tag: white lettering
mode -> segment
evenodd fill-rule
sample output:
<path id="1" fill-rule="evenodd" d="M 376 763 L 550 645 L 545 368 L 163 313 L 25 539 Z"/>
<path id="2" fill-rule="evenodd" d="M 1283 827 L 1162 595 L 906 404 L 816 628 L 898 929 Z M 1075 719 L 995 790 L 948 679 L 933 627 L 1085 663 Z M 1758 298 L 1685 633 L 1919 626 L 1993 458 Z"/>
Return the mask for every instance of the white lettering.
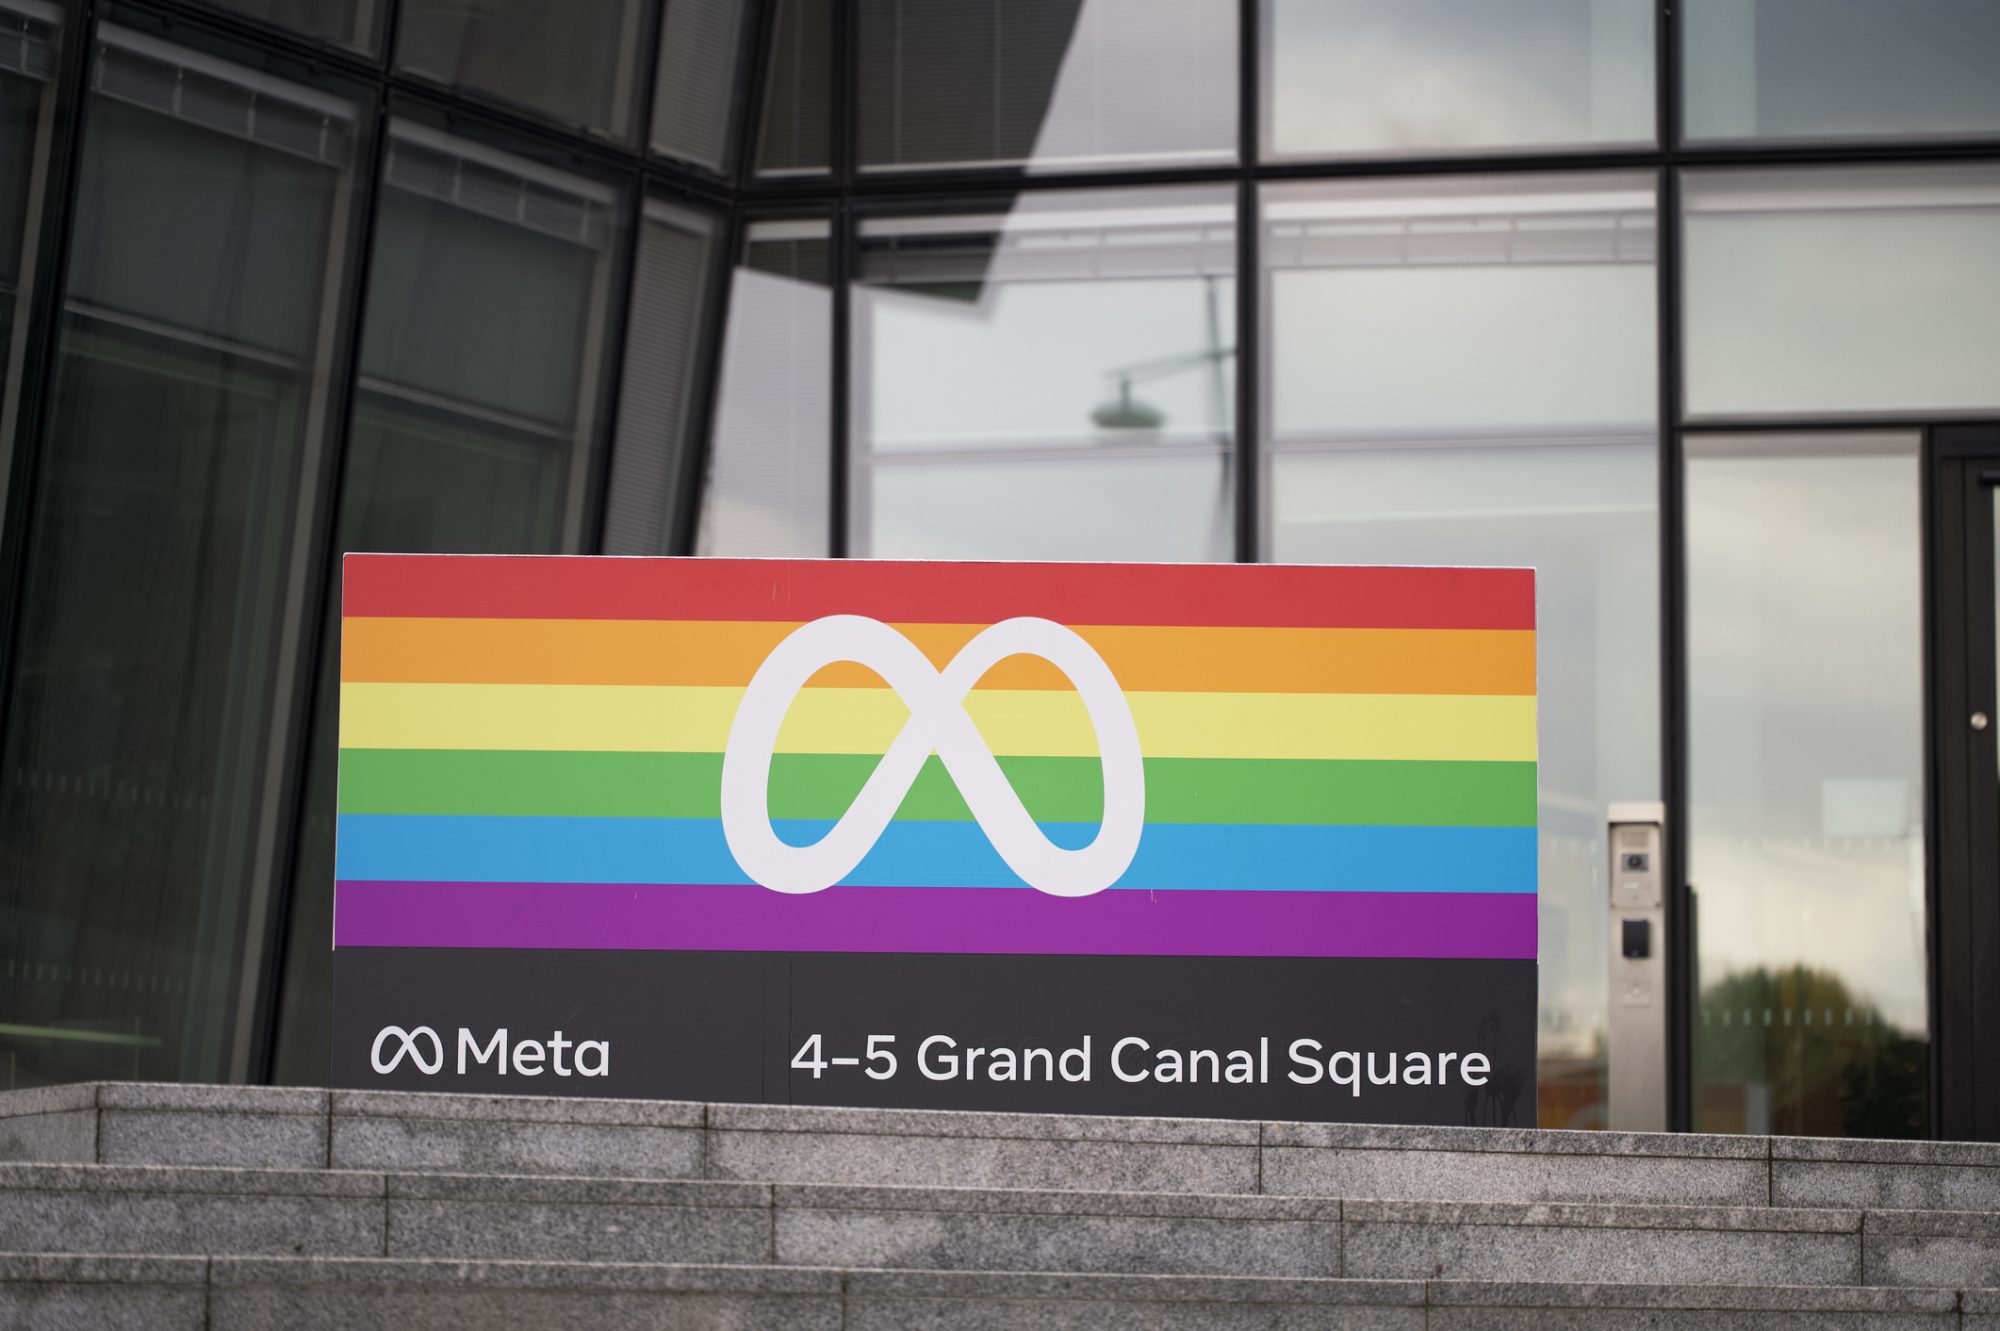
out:
<path id="1" fill-rule="evenodd" d="M 958 1077 L 958 1057 L 952 1052 L 939 1052 L 934 1065 L 931 1055 L 932 1046 L 942 1046 L 945 1051 L 955 1050 L 957 1044 L 950 1036 L 934 1035 L 921 1042 L 918 1052 L 918 1063 L 920 1071 L 929 1080 L 950 1080 Z"/>
<path id="2" fill-rule="evenodd" d="M 459 1028 L 457 1070 L 460 1076 L 467 1072 L 467 1056 L 469 1052 L 474 1063 L 482 1064 L 492 1061 L 496 1074 L 504 1076 L 506 1069 L 507 1029 L 501 1028 L 495 1031 L 487 1047 L 481 1051 L 468 1028 Z"/>
<path id="3" fill-rule="evenodd" d="M 1127 1073 L 1122 1066 L 1121 1057 L 1122 1051 L 1128 1046 L 1135 1046 L 1142 1053 L 1151 1049 L 1146 1041 L 1137 1037 L 1125 1037 L 1114 1044 L 1112 1052 L 1112 1062 L 1114 1074 L 1122 1081 L 1132 1083 L 1145 1081 L 1149 1074 L 1144 1071 L 1133 1073 Z"/>

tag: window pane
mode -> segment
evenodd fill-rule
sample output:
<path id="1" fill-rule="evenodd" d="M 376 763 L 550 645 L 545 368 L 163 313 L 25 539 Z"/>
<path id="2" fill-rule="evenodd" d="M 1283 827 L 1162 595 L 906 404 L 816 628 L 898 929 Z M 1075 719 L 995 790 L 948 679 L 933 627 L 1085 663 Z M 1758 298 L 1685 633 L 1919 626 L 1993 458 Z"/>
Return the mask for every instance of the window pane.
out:
<path id="1" fill-rule="evenodd" d="M 1232 190 L 1194 189 L 1095 194 L 1023 194 L 1008 211 L 953 217 L 878 219 L 862 225 L 853 364 L 854 553 L 870 555 L 1199 560 L 1228 558 L 1233 550 L 1234 286 L 1235 222 Z"/>
<path id="2" fill-rule="evenodd" d="M 1543 709 L 1540 738 L 1541 1124 L 1552 1127 L 1603 1126 L 1608 804 L 1658 798 L 1659 734 L 1654 202 L 1648 177 L 1592 176 L 1268 187 L 1264 201 L 1264 256 L 1267 267 L 1269 556 L 1280 561 L 1531 566 L 1537 569 L 1540 690 L 1565 705 Z"/>
<path id="3" fill-rule="evenodd" d="M 214 4 L 338 44 L 369 51 L 376 48 L 381 0 L 209 0 Z"/>
<path id="4" fill-rule="evenodd" d="M 1918 447 L 1915 436 L 1690 438 L 1686 460 L 1690 824 L 1689 877 L 1695 896 L 1698 1015 L 1693 1023 L 1696 1130 L 1879 1137 L 1920 1136 L 1926 1132 L 1927 1035 L 1921 552 Z"/>
<path id="5" fill-rule="evenodd" d="M 1238 7 L 1234 0 L 864 0 L 860 7 L 860 161 L 865 168 L 881 170 L 978 165 L 1024 165 L 1045 169 L 1236 160 Z"/>
<path id="6" fill-rule="evenodd" d="M 275 816 L 266 780 L 286 692 L 286 633 L 307 600 L 292 531 L 323 440 L 332 336 L 323 317 L 339 291 L 354 141 L 353 109 L 324 95 L 105 26 L 96 51 L 51 423 L 37 479 L 19 665 L 12 685 L 0 809 L 0 917 L 12 922 L 0 1055 L 14 1085 L 92 1077 L 221 1080 L 240 1074 L 236 997 L 273 874 L 258 857 L 259 831 Z"/>
<path id="7" fill-rule="evenodd" d="M 735 94 L 748 7 L 747 0 L 667 0 L 662 26 L 650 142 L 655 150 L 726 173 L 734 167 L 732 124 L 736 110 Z"/>
<path id="8" fill-rule="evenodd" d="M 2000 127 L 2000 7 L 1987 0 L 1756 0 L 1690 0 L 1684 5 L 1685 135 L 1690 140 L 1752 139 L 1793 141 L 1880 137 L 1945 137 L 1991 133 Z"/>
<path id="9" fill-rule="evenodd" d="M 705 555 L 823 557 L 829 553 L 831 321 L 828 224 L 820 220 L 754 222 L 750 227 L 743 257 L 734 273 L 707 480 L 704 486 L 696 553 Z"/>
<path id="10" fill-rule="evenodd" d="M 635 56 L 639 43 L 642 0 L 407 0 L 400 6 L 395 57 L 401 68 L 517 103 L 567 125 L 597 131 L 622 139 L 630 136 L 638 92 Z"/>
<path id="11" fill-rule="evenodd" d="M 363 324 L 357 397 L 342 474 L 335 552 L 539 553 L 578 549 L 583 524 L 582 489 L 598 437 L 617 241 L 618 197 L 608 187 L 411 125 L 397 124 L 386 156 Z M 339 569 L 327 600 L 280 1011 L 278 1080 L 324 1085 L 328 1060 L 333 849 L 336 806 Z"/>
<path id="12" fill-rule="evenodd" d="M 10 449 L 18 418 L 26 342 L 14 336 L 15 329 L 25 326 L 32 299 L 34 261 L 39 237 L 39 214 L 48 172 L 62 11 L 54 5 L 34 4 L 24 0 L 0 0 L 0 514 L 5 512 Z"/>
<path id="13" fill-rule="evenodd" d="M 775 11 L 766 63 L 766 85 L 759 119 L 756 171 L 759 176 L 820 175 L 830 168 L 831 73 L 832 69 L 831 0 L 773 0 Z"/>
<path id="14" fill-rule="evenodd" d="M 1991 313 L 2000 306 L 2000 167 L 1943 165 L 1689 173 L 1684 189 L 1687 410 L 1698 415 L 1899 412 L 2000 407 L 2000 324 Z"/>
<path id="15" fill-rule="evenodd" d="M 1650 144 L 1655 140 L 1654 0 L 1293 0 L 1264 0 L 1265 152 L 1274 157 L 1392 154 Z"/>
<path id="16" fill-rule="evenodd" d="M 678 504 L 690 414 L 693 408 L 716 259 L 716 218 L 654 201 L 648 202 L 639 239 L 627 332 L 617 433 L 611 462 L 602 553 L 625 555 L 672 554 L 673 516 Z"/>

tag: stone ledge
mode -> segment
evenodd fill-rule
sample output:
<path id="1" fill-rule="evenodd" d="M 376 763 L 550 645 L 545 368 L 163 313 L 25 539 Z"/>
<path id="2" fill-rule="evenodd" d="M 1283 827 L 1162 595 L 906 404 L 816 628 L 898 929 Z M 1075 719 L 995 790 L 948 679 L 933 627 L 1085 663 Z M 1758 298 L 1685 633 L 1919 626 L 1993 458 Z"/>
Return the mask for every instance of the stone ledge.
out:
<path id="1" fill-rule="evenodd" d="M 210 1283 L 219 1288 L 271 1285 L 446 1287 L 666 1293 L 737 1293 L 831 1295 L 840 1293 L 842 1276 L 838 1271 L 803 1267 L 367 1258 L 215 1258 L 210 1265 Z"/>
<path id="2" fill-rule="evenodd" d="M 1488 1202 L 1347 1200 L 1341 1216 L 1346 1223 L 1370 1223 L 1465 1226 L 1607 1228 L 1792 1233 L 1857 1233 L 1862 1229 L 1863 1212 L 1856 1210 L 1658 1205 L 1623 1203 L 1544 1202 L 1522 1203 Z"/>
<path id="3" fill-rule="evenodd" d="M 306 1116 L 324 1117 L 327 1113 L 329 1092 L 323 1089 L 272 1086 L 98 1082 L 96 1103 L 100 1109 L 204 1113 Z"/>
<path id="4" fill-rule="evenodd" d="M 691 1102 L 548 1096 L 386 1091 L 336 1090 L 330 1092 L 333 1118 L 377 1118 L 595 1126 L 702 1128 L 706 1123 L 705 1105 Z"/>
<path id="5" fill-rule="evenodd" d="M 0 1283 L 27 1283 L 203 1284 L 209 1279 L 210 1258 L 189 1256 L 64 1255 L 60 1254 L 0 1253 Z"/>
<path id="6" fill-rule="evenodd" d="M 1900 1165 L 1934 1165 L 2000 1168 L 2000 1144 L 1986 1143 L 1866 1139 L 1776 1137 L 1768 1138 L 1772 1160 L 1782 1162 L 1810 1162 Z"/>
<path id="7" fill-rule="evenodd" d="M 15 1117 L 96 1109 L 100 1083 L 72 1083 L 0 1093 L 0 1119 Z"/>
<path id="8" fill-rule="evenodd" d="M 1335 1305 L 1422 1306 L 1425 1292 L 1424 1282 L 1265 1277 L 1066 1274 L 854 1270 L 845 1274 L 846 1291 L 851 1297 L 986 1300 L 1003 1298 L 1111 1302 L 1273 1303 Z"/>
<path id="9" fill-rule="evenodd" d="M 1450 1152 L 1631 1157 L 1644 1158 L 1763 1160 L 1769 1155 L 1764 1138 L 1698 1134 L 1639 1133 L 1530 1129 L 1268 1122 L 1262 1125 L 1262 1145 L 1278 1148 Z"/>
<path id="10" fill-rule="evenodd" d="M 602 1178 L 553 1175 L 496 1175 L 433 1173 L 393 1173 L 386 1176 L 389 1199 L 544 1204 L 617 1205 L 651 1205 L 700 1208 L 733 1207 L 767 1209 L 772 1203 L 771 1184 L 707 1180 Z"/>
<path id="11" fill-rule="evenodd" d="M 1166 1144 L 1257 1146 L 1261 1137 L 1255 1121 L 1062 1115 L 937 1110 L 897 1110 L 799 1106 L 717 1104 L 709 1107 L 708 1126 L 718 1132 L 799 1133 L 944 1139 L 965 1138 Z"/>
<path id="12" fill-rule="evenodd" d="M 1214 1219 L 1221 1220 L 1339 1222 L 1342 1203 L 1336 1199 L 1235 1194 L 860 1186 L 813 1184 L 778 1184 L 775 1189 L 775 1203 L 779 1210 L 859 1211 L 904 1213 Z"/>
<path id="13" fill-rule="evenodd" d="M 1985 1212 L 1969 1212 L 1881 1209 L 1871 1209 L 1864 1212 L 1866 1234 L 2000 1240 L 2000 1214 Z"/>
<path id="14" fill-rule="evenodd" d="M 1815 1312 L 1954 1312 L 1959 1307 L 1957 1290 L 1856 1286 L 1766 1286 L 1435 1281 L 1428 1284 L 1427 1299 L 1434 1306 L 1476 1306 L 1530 1308 L 1592 1308 Z"/>
<path id="15" fill-rule="evenodd" d="M 385 1176 L 378 1172 L 313 1169 L 257 1169 L 193 1166 L 0 1163 L 0 1190 L 100 1193 L 173 1193 L 360 1198 L 379 1198 L 385 1195 Z"/>

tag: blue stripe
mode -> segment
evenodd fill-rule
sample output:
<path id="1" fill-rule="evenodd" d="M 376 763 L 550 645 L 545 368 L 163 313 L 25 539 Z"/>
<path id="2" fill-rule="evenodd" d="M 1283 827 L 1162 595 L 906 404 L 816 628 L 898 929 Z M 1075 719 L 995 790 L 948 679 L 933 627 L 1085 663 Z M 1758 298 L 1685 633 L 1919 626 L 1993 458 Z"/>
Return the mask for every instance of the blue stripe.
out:
<path id="1" fill-rule="evenodd" d="M 1535 828 L 1152 824 L 1146 827 L 1138 854 L 1115 888 L 1134 890 L 1223 890 L 1535 892 L 1537 880 L 1537 834 Z M 348 814 L 340 816 L 336 875 L 343 880 L 392 880 L 735 884 L 749 882 L 730 854 L 717 819 L 376 815 Z M 974 822 L 895 821 L 846 882 L 873 886 L 990 887 L 1022 885 Z M 788 843 L 809 845 L 831 827 L 830 821 L 780 820 L 775 829 Z M 1043 830 L 1060 846 L 1079 847 L 1095 836 L 1095 824 L 1046 824 Z"/>

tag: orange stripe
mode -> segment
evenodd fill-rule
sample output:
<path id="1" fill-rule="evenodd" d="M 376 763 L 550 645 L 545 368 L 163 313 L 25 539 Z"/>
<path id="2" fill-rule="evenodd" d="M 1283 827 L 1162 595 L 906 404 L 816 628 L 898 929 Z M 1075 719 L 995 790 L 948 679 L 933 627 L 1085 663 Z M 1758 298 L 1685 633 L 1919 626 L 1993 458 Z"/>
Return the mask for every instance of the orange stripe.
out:
<path id="1" fill-rule="evenodd" d="M 1530 695 L 1535 681 L 1534 633 L 1526 630 L 1455 630 L 1100 626 L 1078 628 L 1128 691 Z M 578 684 L 742 686 L 794 624 L 750 621 L 350 618 L 343 620 L 342 680 L 349 682 Z M 1055 667 L 1037 658 L 1019 657 L 1001 662 L 982 679 L 980 687 L 1008 689 L 1071 689 Z M 927 623 L 896 626 L 941 667 L 984 626 Z M 881 678 L 862 666 L 842 663 L 823 670 L 812 682 L 819 687 L 881 687 Z"/>

